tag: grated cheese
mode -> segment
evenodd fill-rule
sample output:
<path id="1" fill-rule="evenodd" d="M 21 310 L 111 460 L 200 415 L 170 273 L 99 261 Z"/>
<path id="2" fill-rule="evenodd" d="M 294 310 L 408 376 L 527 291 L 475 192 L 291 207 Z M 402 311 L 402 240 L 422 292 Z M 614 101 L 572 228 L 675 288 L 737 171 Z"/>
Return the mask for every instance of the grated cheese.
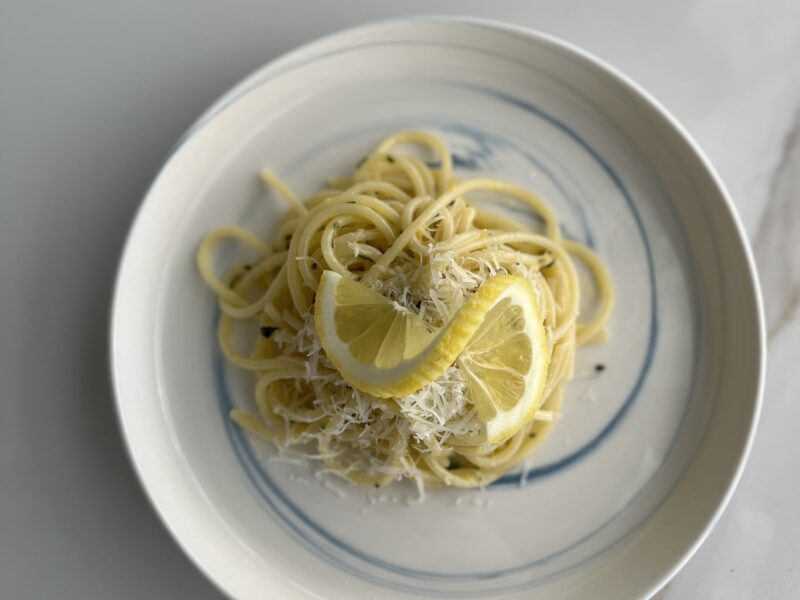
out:
<path id="1" fill-rule="evenodd" d="M 296 335 L 277 330 L 272 339 L 286 352 L 299 352 L 305 356 L 305 381 L 311 388 L 314 398 L 324 398 L 325 402 L 314 401 L 314 406 L 329 417 L 324 432 L 307 431 L 302 433 L 299 440 L 293 435 L 287 418 L 286 442 L 282 452 L 285 461 L 289 445 L 312 441 L 323 433 L 332 440 L 329 453 L 292 452 L 291 456 L 317 461 L 336 459 L 346 466 L 343 473 L 321 467 L 316 471 L 319 478 L 328 472 L 340 475 L 355 471 L 386 475 L 394 479 L 410 478 L 417 484 L 418 496 L 411 503 L 421 502 L 425 495 L 425 486 L 420 468 L 404 456 L 410 442 L 418 453 L 443 454 L 449 437 L 477 434 L 482 426 L 467 393 L 467 383 L 457 364 L 450 367 L 440 378 L 411 395 L 387 400 L 377 398 L 351 387 L 341 376 L 324 354 L 316 330 L 312 309 L 306 313 Z M 542 277 L 535 267 L 526 267 L 522 260 L 506 261 L 512 267 L 504 268 L 498 257 L 520 254 L 508 246 L 490 247 L 476 254 L 456 254 L 444 244 L 432 244 L 423 248 L 423 255 L 418 258 L 410 257 L 387 268 L 382 278 L 368 284 L 393 301 L 398 309 L 413 311 L 430 327 L 437 328 L 446 324 L 488 277 L 508 273 L 532 279 Z M 362 247 L 357 232 L 347 244 L 357 257 Z M 406 446 L 386 449 L 381 442 L 389 438 L 404 440 Z M 537 418 L 552 420 L 553 414 L 540 410 Z M 297 415 L 293 414 L 291 421 L 298 422 Z"/>

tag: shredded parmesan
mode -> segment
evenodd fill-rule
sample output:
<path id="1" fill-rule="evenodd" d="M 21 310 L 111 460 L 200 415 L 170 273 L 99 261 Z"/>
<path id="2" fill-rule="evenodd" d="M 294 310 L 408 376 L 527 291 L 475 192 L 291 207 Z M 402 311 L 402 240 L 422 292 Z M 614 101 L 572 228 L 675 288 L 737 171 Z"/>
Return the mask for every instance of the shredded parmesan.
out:
<path id="1" fill-rule="evenodd" d="M 293 461 L 298 456 L 314 460 L 339 459 L 346 469 L 329 471 L 339 474 L 359 471 L 390 476 L 394 479 L 409 478 L 416 482 L 420 499 L 424 498 L 424 479 L 417 465 L 403 456 L 407 448 L 384 448 L 381 441 L 387 439 L 411 440 L 418 454 L 443 455 L 449 437 L 478 434 L 481 428 L 477 413 L 469 398 L 467 384 L 457 364 L 453 365 L 438 379 L 411 395 L 389 400 L 377 398 L 354 388 L 345 381 L 324 354 L 314 323 L 313 310 L 308 310 L 296 337 L 280 331 L 274 333 L 274 341 L 286 352 L 298 352 L 307 357 L 305 364 L 305 380 L 312 388 L 314 398 L 325 398 L 326 402 L 314 402 L 315 407 L 329 417 L 325 430 L 320 432 L 307 431 L 302 434 L 303 440 L 310 442 L 322 433 L 334 440 L 328 453 L 291 452 Z M 398 309 L 414 311 L 431 327 L 440 327 L 448 321 L 488 277 L 508 273 L 533 279 L 541 276 L 535 266 L 525 267 L 523 261 L 511 261 L 513 268 L 504 268 L 497 257 L 519 253 L 506 246 L 489 247 L 479 255 L 459 255 L 439 245 L 428 245 L 423 267 L 416 261 L 399 262 L 388 269 L 384 277 L 369 284 L 392 300 Z M 290 444 L 299 441 L 287 430 L 283 460 Z M 359 245 L 357 234 L 348 244 L 358 257 Z M 539 411 L 536 417 L 547 421 L 554 417 L 551 412 Z M 303 421 L 292 412 L 292 422 Z M 322 474 L 330 469 L 320 468 Z"/>

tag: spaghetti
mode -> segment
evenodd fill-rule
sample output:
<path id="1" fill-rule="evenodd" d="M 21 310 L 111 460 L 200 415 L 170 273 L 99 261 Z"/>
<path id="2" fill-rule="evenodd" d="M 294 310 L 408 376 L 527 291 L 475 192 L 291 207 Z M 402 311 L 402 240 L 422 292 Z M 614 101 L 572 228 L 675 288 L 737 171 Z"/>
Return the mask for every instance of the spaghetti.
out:
<path id="1" fill-rule="evenodd" d="M 422 131 L 404 131 L 388 137 L 345 178 L 332 180 L 328 188 L 303 201 L 273 173 L 262 171 L 262 179 L 284 196 L 290 206 L 269 243 L 238 227 L 224 227 L 209 233 L 196 252 L 200 274 L 217 295 L 221 312 L 218 331 L 220 348 L 231 363 L 256 374 L 254 410 L 234 409 L 230 417 L 246 430 L 283 448 L 297 446 L 305 456 L 355 484 L 380 486 L 408 477 L 419 485 L 486 486 L 530 455 L 550 432 L 562 401 L 565 383 L 573 376 L 575 347 L 603 339 L 613 303 L 613 289 L 607 269 L 591 250 L 576 242 L 563 239 L 557 217 L 546 203 L 525 188 L 495 179 L 482 178 L 459 182 L 454 175 L 451 155 L 441 139 Z M 480 423 L 457 364 L 450 367 L 443 376 L 413 394 L 400 398 L 376 398 L 347 384 L 322 351 L 313 318 L 314 296 L 324 269 L 359 280 L 416 314 L 431 328 L 442 327 L 486 279 L 504 272 L 529 279 L 540 303 L 551 356 L 542 405 L 534 417 L 507 440 L 493 446 L 480 439 Z M 487 192 L 533 211 L 543 225 L 539 233 L 503 216 L 486 210 L 467 196 Z M 215 273 L 215 251 L 227 239 L 248 247 L 258 258 L 253 263 L 234 267 L 221 279 Z M 592 317 L 579 322 L 580 288 L 575 261 L 582 263 L 591 275 L 597 299 Z M 234 341 L 237 326 L 258 336 L 248 353 L 239 352 Z M 409 146 L 421 146 L 436 159 L 430 163 L 403 149 Z"/>

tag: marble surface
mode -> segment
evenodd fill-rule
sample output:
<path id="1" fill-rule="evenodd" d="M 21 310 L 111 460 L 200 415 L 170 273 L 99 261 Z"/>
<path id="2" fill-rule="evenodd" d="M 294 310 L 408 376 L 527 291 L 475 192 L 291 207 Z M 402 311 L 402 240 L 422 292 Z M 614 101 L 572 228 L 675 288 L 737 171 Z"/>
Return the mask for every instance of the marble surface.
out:
<path id="1" fill-rule="evenodd" d="M 382 17 L 425 12 L 474 14 L 534 27 L 580 45 L 631 75 L 673 112 L 706 151 L 731 191 L 754 247 L 763 286 L 769 334 L 768 378 L 761 424 L 749 464 L 728 510 L 699 552 L 659 596 L 666 599 L 800 598 L 800 453 L 796 433 L 800 415 L 800 171 L 800 4 L 795 0 L 730 3 L 722 0 L 684 0 L 669 3 L 609 2 L 481 2 L 411 1 L 393 4 L 351 0 L 334 3 L 239 1 L 225 3 L 151 0 L 114 6 L 99 0 L 23 2 L 18 0 L 0 3 L 0 333 L 0 387 L 4 407 L 0 423 L 0 596 L 7 598 L 220 598 L 220 594 L 197 572 L 170 539 L 145 500 L 125 456 L 115 422 L 107 371 L 106 341 L 111 282 L 126 231 L 135 208 L 165 153 L 191 121 L 224 90 L 268 59 L 327 32 Z"/>

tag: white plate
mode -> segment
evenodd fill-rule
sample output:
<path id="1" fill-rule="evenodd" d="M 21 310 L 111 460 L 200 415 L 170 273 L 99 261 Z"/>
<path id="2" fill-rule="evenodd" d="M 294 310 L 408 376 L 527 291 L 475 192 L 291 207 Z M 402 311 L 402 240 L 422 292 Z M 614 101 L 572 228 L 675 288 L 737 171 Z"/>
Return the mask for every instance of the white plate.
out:
<path id="1" fill-rule="evenodd" d="M 237 598 L 403 598 L 410 597 L 629 598 L 653 594 L 691 555 L 721 513 L 740 474 L 757 421 L 765 357 L 763 329 L 754 265 L 730 200 L 702 154 L 670 116 L 634 84 L 580 50 L 538 33 L 482 21 L 425 18 L 379 23 L 316 41 L 266 66 L 219 100 L 179 142 L 149 191 L 132 230 L 119 271 L 112 322 L 112 362 L 119 414 L 132 460 L 158 512 L 186 552 L 224 591 Z M 525 184 L 551 200 L 569 234 L 594 247 L 609 264 L 618 292 L 610 342 L 579 351 L 576 382 L 569 384 L 562 420 L 530 464 L 527 475 L 510 474 L 484 492 L 434 491 L 422 505 L 407 505 L 414 491 L 400 484 L 381 492 L 348 488 L 343 499 L 296 466 L 269 461 L 267 446 L 251 440 L 225 418 L 230 406 L 251 403 L 252 380 L 223 363 L 214 338 L 216 303 L 196 273 L 193 256 L 202 235 L 220 224 L 237 223 L 267 235 L 284 205 L 262 189 L 255 173 L 268 165 L 304 194 L 317 190 L 327 176 L 347 172 L 385 134 L 404 127 L 422 127 L 443 134 L 455 152 L 460 175 L 489 173 Z M 595 375 L 596 362 L 608 367 Z"/>

